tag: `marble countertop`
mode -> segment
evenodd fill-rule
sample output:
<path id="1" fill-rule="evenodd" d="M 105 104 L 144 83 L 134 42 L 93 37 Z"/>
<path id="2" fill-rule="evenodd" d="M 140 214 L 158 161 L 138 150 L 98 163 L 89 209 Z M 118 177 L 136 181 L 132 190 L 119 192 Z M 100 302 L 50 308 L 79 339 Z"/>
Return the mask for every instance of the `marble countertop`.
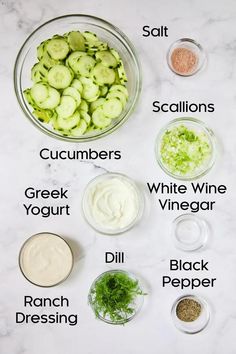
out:
<path id="1" fill-rule="evenodd" d="M 7 354 L 119 354 L 200 354 L 235 354 L 236 308 L 235 304 L 236 280 L 236 220 L 235 215 L 236 141 L 235 137 L 236 125 L 235 113 L 236 109 L 236 4 L 234 0 L 178 0 L 120 1 L 110 0 L 70 1 L 54 0 L 2 0 L 0 5 L 1 61 L 0 69 L 1 81 L 1 118 L 2 124 L 0 144 L 1 170 L 0 216 L 0 354 Z M 119 27 L 132 41 L 138 53 L 143 73 L 143 88 L 138 106 L 129 121 L 113 134 L 98 141 L 80 145 L 58 141 L 44 135 L 30 124 L 20 109 L 15 96 L 12 77 L 15 58 L 26 37 L 42 23 L 57 16 L 75 13 L 87 13 L 103 18 Z M 160 128 L 170 120 L 179 116 L 174 113 L 152 113 L 152 104 L 154 100 L 170 103 L 181 100 L 197 102 L 211 102 L 215 104 L 215 113 L 200 113 L 193 115 L 207 123 L 214 131 L 219 141 L 220 154 L 216 165 L 211 172 L 199 181 L 217 184 L 225 184 L 228 189 L 226 194 L 211 197 L 217 202 L 214 211 L 198 213 L 211 224 L 211 236 L 207 247 L 201 251 L 189 254 L 176 250 L 170 234 L 171 221 L 182 212 L 160 211 L 156 197 L 147 194 L 146 182 L 175 182 L 157 167 L 153 150 L 155 138 Z M 88 181 L 105 170 L 125 173 L 136 180 L 144 191 L 146 198 L 146 210 L 142 221 L 127 233 L 114 237 L 103 236 L 95 232 L 86 224 L 80 211 L 81 196 Z M 126 263 L 120 267 L 132 271 L 142 279 L 148 292 L 143 309 L 137 317 L 125 326 L 111 326 L 95 319 L 87 303 L 88 290 L 94 278 L 102 272 L 116 266 L 103 263 L 105 251 L 125 251 Z M 192 336 L 179 332 L 173 324 L 170 313 L 171 306 L 177 297 L 189 292 L 175 288 L 161 288 L 162 275 L 168 274 L 169 258 L 209 261 L 210 269 L 206 276 L 218 278 L 214 288 L 201 288 L 194 292 L 205 297 L 211 308 L 211 320 L 209 326 L 201 333 Z M 23 242 L 31 235 L 43 231 L 55 232 L 67 238 L 72 245 L 76 256 L 76 263 L 71 277 L 59 287 L 45 289 L 33 286 L 24 279 L 18 267 L 18 253 Z M 45 297 L 66 296 L 70 301 L 69 313 L 79 313 L 78 326 L 58 325 L 15 324 L 15 312 L 20 311 L 42 313 L 42 309 L 23 309 L 23 296 Z M 202 72 L 191 78 L 179 78 L 169 70 L 166 63 L 166 53 L 170 43 L 182 37 L 196 38 L 206 50 L 209 64 Z M 69 188 L 70 193 L 71 216 L 45 218 L 25 215 L 22 205 L 25 201 L 24 190 L 30 186 L 41 188 Z M 80 148 L 121 150 L 123 159 L 90 162 L 68 161 L 44 161 L 39 158 L 39 151 L 44 147 L 55 150 Z M 169 38 L 142 38 L 142 29 L 144 25 L 156 26 L 165 25 L 169 27 Z M 196 276 L 192 272 L 180 276 Z"/>

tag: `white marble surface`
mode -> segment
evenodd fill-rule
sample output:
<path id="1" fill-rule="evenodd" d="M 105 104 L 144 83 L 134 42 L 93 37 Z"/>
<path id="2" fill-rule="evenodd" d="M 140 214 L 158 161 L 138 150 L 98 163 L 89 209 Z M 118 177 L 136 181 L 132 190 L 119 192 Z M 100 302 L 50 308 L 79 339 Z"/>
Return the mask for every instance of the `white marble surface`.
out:
<path id="1" fill-rule="evenodd" d="M 0 5 L 1 21 L 0 27 L 1 39 L 0 73 L 1 77 L 1 129 L 0 152 L 1 159 L 0 254 L 0 354 L 7 354 L 119 354 L 188 354 L 235 354 L 236 308 L 235 294 L 236 288 L 236 247 L 235 190 L 236 164 L 235 160 L 236 104 L 235 86 L 236 82 L 236 0 L 158 0 L 141 1 L 93 0 L 87 1 L 41 0 L 2 0 Z M 39 151 L 43 146 L 52 149 L 73 149 L 80 146 L 54 140 L 44 135 L 30 124 L 21 111 L 15 97 L 12 77 L 15 58 L 21 45 L 28 35 L 42 23 L 52 18 L 68 13 L 85 13 L 104 18 L 122 29 L 135 45 L 141 62 L 143 74 L 143 89 L 138 107 L 128 122 L 116 132 L 102 140 L 81 146 L 86 148 L 122 150 L 121 161 L 98 161 L 94 164 L 74 161 L 42 161 L 39 157 Z M 97 234 L 85 222 L 80 212 L 81 195 L 87 182 L 105 169 L 124 173 L 136 179 L 146 192 L 146 181 L 173 181 L 157 167 L 153 151 L 155 137 L 160 128 L 177 114 L 156 114 L 152 112 L 152 101 L 158 99 L 162 101 L 192 100 L 196 102 L 205 101 L 215 103 L 215 113 L 193 115 L 205 121 L 213 128 L 221 143 L 221 156 L 217 165 L 202 181 L 228 185 L 227 195 L 213 197 L 217 202 L 214 212 L 199 213 L 212 225 L 212 236 L 206 250 L 196 253 L 186 254 L 176 250 L 170 236 L 170 224 L 179 212 L 162 212 L 157 204 L 157 198 L 146 195 L 146 213 L 140 224 L 131 231 L 116 237 L 108 237 Z M 109 267 L 104 264 L 104 252 L 110 250 L 123 250 L 127 256 L 125 267 L 144 279 L 149 294 L 145 300 L 145 305 L 137 318 L 124 327 L 111 326 L 96 320 L 87 303 L 87 295 L 89 287 L 94 278 Z M 202 288 L 195 292 L 202 295 L 209 301 L 212 311 L 210 326 L 201 333 L 193 336 L 181 333 L 174 327 L 170 314 L 171 305 L 177 297 L 187 292 L 174 288 L 162 289 L 161 277 L 168 272 L 168 260 L 174 257 L 190 260 L 203 259 L 210 262 L 209 276 L 218 278 L 214 289 Z M 78 256 L 72 276 L 63 285 L 49 289 L 42 289 L 29 284 L 20 273 L 17 261 L 19 248 L 29 235 L 46 230 L 57 233 L 70 239 Z M 15 312 L 23 310 L 23 295 L 41 297 L 63 295 L 68 297 L 71 303 L 69 312 L 79 314 L 78 326 L 72 327 L 65 325 L 15 325 Z M 184 36 L 196 38 L 206 49 L 208 56 L 208 64 L 205 70 L 195 77 L 183 79 L 174 75 L 167 67 L 165 57 L 168 46 L 175 40 Z M 25 217 L 22 205 L 24 201 L 24 189 L 29 186 L 41 188 L 67 187 L 70 191 L 71 217 Z M 166 24 L 169 28 L 169 37 L 164 39 L 142 38 L 142 25 L 160 26 Z"/>

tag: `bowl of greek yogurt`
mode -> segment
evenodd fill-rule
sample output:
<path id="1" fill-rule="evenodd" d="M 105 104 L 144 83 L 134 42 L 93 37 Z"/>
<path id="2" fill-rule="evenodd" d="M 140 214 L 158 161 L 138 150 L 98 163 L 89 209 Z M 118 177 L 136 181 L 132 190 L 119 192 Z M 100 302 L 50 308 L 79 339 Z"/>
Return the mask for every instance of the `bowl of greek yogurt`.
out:
<path id="1" fill-rule="evenodd" d="M 83 196 L 82 205 L 83 212 L 85 219 L 89 224 L 92 227 L 97 231 L 104 234 L 113 235 L 122 233 L 132 228 L 140 219 L 143 213 L 144 207 L 144 199 L 142 194 L 136 183 L 130 178 L 122 174 L 116 173 L 107 173 L 100 175 L 90 181 L 86 188 Z"/>

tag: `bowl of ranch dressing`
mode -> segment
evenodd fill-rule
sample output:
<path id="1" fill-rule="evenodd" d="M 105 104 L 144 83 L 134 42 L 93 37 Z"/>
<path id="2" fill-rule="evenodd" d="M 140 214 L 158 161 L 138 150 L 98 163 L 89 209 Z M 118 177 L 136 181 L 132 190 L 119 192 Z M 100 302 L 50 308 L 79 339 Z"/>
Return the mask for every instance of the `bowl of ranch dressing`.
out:
<path id="1" fill-rule="evenodd" d="M 140 219 L 143 213 L 144 205 L 144 199 L 142 194 L 135 182 L 130 178 L 122 174 L 116 173 L 106 173 L 101 175 L 100 175 L 90 181 L 86 188 L 83 196 L 82 207 L 85 219 L 89 224 L 92 227 L 97 231 L 101 233 L 110 235 L 123 233 L 133 227 Z"/>
<path id="2" fill-rule="evenodd" d="M 27 280 L 35 285 L 43 287 L 51 287 L 59 284 L 67 278 L 71 272 L 73 267 L 73 254 L 71 249 L 67 242 L 61 237 L 55 234 L 47 232 L 43 232 L 34 235 L 27 239 L 21 248 L 19 256 L 19 262 L 20 270 Z"/>

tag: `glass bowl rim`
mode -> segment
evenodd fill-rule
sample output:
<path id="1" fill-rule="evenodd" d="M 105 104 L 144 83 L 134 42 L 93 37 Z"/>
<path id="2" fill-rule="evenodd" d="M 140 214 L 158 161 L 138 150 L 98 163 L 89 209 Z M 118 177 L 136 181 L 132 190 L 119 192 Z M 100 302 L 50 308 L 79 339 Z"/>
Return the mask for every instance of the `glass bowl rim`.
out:
<path id="1" fill-rule="evenodd" d="M 105 274 L 114 273 L 122 273 L 137 281 L 139 287 L 142 292 L 143 288 L 139 278 L 133 273 L 129 271 L 120 269 L 111 269 L 103 272 L 95 278 L 91 285 L 89 289 L 88 300 L 88 302 L 94 313 L 94 308 L 92 303 L 91 300 L 91 292 L 93 289 L 97 281 L 101 279 Z M 123 325 L 129 322 L 140 312 L 144 302 L 144 295 L 142 294 L 143 295 L 138 295 L 140 299 L 140 303 L 137 307 L 132 315 L 125 320 L 122 321 L 122 320 L 115 322 L 105 318 L 99 314 L 98 315 L 98 319 L 106 323 L 114 325 Z"/>
<path id="2" fill-rule="evenodd" d="M 82 14 L 69 14 L 56 17 L 45 22 L 36 28 L 26 39 L 21 46 L 16 57 L 13 74 L 14 89 L 17 101 L 22 111 L 29 121 L 42 132 L 47 135 L 58 140 L 76 143 L 82 143 L 100 139 L 112 133 L 126 122 L 134 110 L 138 102 L 142 86 L 142 75 L 140 63 L 137 52 L 134 46 L 127 36 L 117 27 L 111 23 L 103 19 L 96 16 L 80 13 Z M 74 17 L 79 18 L 87 18 L 90 20 L 100 22 L 109 28 L 111 32 L 105 27 L 102 28 L 107 32 L 111 33 L 121 42 L 122 46 L 125 46 L 128 50 L 133 59 L 135 71 L 136 83 L 136 87 L 129 110 L 125 114 L 122 119 L 118 120 L 111 128 L 104 129 L 99 135 L 92 135 L 76 137 L 60 135 L 52 130 L 50 130 L 34 117 L 33 113 L 27 109 L 27 105 L 24 99 L 22 91 L 18 81 L 22 81 L 18 77 L 18 70 L 22 71 L 22 65 L 19 67 L 19 61 L 22 55 L 22 53 L 30 39 L 37 34 L 38 31 L 50 24 L 54 22 Z M 117 37 L 117 33 L 122 39 Z M 94 26 L 97 26 L 96 22 Z"/>
<path id="3" fill-rule="evenodd" d="M 84 217 L 85 220 L 90 227 L 101 234 L 108 236 L 116 236 L 124 233 L 128 231 L 134 227 L 141 219 L 143 215 L 145 206 L 145 201 L 144 196 L 141 190 L 136 182 L 130 177 L 122 173 L 116 172 L 105 172 L 101 174 L 96 176 L 89 181 L 85 187 L 82 197 L 82 204 L 81 202 L 82 209 L 82 213 Z M 111 177 L 116 177 L 121 178 L 127 181 L 135 190 L 137 194 L 139 201 L 139 209 L 137 214 L 133 221 L 127 226 L 124 228 L 117 230 L 111 230 L 111 231 L 103 229 L 103 230 L 98 227 L 94 226 L 87 217 L 84 206 L 86 202 L 85 200 L 86 194 L 88 191 L 90 186 L 97 181 L 104 179 L 113 178 Z"/>
<path id="4" fill-rule="evenodd" d="M 201 120 L 196 118 L 190 117 L 180 117 L 170 121 L 162 127 L 157 135 L 155 143 L 155 153 L 156 159 L 158 164 L 165 173 L 171 177 L 178 180 L 187 181 L 192 181 L 202 177 L 210 171 L 214 165 L 216 161 L 216 152 L 217 148 L 216 143 L 216 138 L 214 133 L 211 128 L 209 128 L 207 124 Z M 163 134 L 171 127 L 175 125 L 187 123 L 195 125 L 199 127 L 207 133 L 207 136 L 211 145 L 212 150 L 211 155 L 208 166 L 201 172 L 196 175 L 192 176 L 186 176 L 176 175 L 169 171 L 164 165 L 161 160 L 159 149 Z"/>
<path id="5" fill-rule="evenodd" d="M 181 38 L 175 41 L 169 46 L 166 56 L 166 58 L 168 66 L 172 72 L 181 77 L 190 77 L 201 71 L 203 67 L 206 62 L 207 57 L 204 49 L 200 43 L 193 39 L 186 37 L 185 38 Z M 173 49 L 174 49 L 183 43 L 185 42 L 185 43 L 189 43 L 196 47 L 199 51 L 201 58 L 202 56 L 202 61 L 200 65 L 198 64 L 196 68 L 192 73 L 186 74 L 182 74 L 174 70 L 171 64 L 170 59 Z"/>
<path id="6" fill-rule="evenodd" d="M 39 287 L 44 288 L 50 288 L 59 285 L 65 281 L 70 275 L 73 269 L 74 265 L 74 255 L 72 249 L 67 240 L 66 240 L 61 236 L 57 234 L 50 232 L 46 231 L 44 232 L 40 232 L 32 235 L 25 240 L 22 245 L 19 252 L 18 259 L 18 264 L 21 272 L 25 279 L 32 284 Z M 60 238 L 63 242 L 64 241 L 66 245 L 67 245 L 71 255 L 71 267 L 69 271 L 65 277 L 58 282 L 54 284 L 50 285 L 41 285 L 34 282 L 27 277 L 23 270 L 21 262 L 22 254 L 24 248 L 30 240 L 37 236 L 44 235 L 47 234 Z"/>

